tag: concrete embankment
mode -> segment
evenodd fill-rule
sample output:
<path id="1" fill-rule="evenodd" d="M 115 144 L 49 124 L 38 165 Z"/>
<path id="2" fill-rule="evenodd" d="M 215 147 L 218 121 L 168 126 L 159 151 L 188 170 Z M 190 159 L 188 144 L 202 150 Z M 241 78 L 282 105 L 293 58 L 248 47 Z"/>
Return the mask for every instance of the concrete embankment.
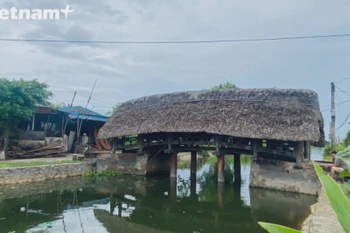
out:
<path id="1" fill-rule="evenodd" d="M 321 185 L 318 179 L 313 166 L 312 163 L 303 163 L 300 168 L 296 168 L 296 163 L 292 162 L 279 161 L 275 160 L 267 159 L 261 159 L 257 160 L 251 160 L 250 177 L 250 186 L 255 187 L 286 192 L 290 192 L 295 193 L 312 195 L 317 196 L 321 189 Z"/>
<path id="2" fill-rule="evenodd" d="M 68 158 L 60 159 L 49 159 L 56 162 L 62 160 L 63 164 L 51 164 L 36 166 L 13 166 L 2 168 L 0 168 L 0 185 L 22 183 L 39 181 L 69 177 L 80 176 L 87 172 L 96 171 L 112 170 L 120 172 L 124 174 L 142 175 L 146 175 L 154 173 L 164 173 L 169 172 L 169 156 L 162 156 L 160 155 L 152 157 L 148 154 L 140 156 L 135 153 L 117 153 L 112 155 L 108 154 L 98 154 L 84 159 L 84 162 L 70 163 L 64 163 L 64 161 L 69 161 Z M 29 160 L 6 161 L 3 163 L 10 163 L 14 164 L 19 163 L 29 163 L 45 162 L 45 159 L 27 159 Z"/>
<path id="3" fill-rule="evenodd" d="M 72 163 L 52 165 L 36 166 L 23 167 L 3 168 L 0 169 L 0 185 L 9 184 L 22 183 L 29 182 L 42 181 L 48 179 L 66 178 L 67 177 L 79 176 L 86 172 L 91 171 L 91 164 L 83 162 L 79 163 Z"/>
<path id="4" fill-rule="evenodd" d="M 339 223 L 336 215 L 332 208 L 324 191 L 321 191 L 320 195 L 318 199 L 317 203 L 311 206 L 311 213 L 309 217 L 305 221 L 302 228 L 302 233 L 327 233 L 325 232 L 334 233 L 344 233 L 344 231 Z"/>

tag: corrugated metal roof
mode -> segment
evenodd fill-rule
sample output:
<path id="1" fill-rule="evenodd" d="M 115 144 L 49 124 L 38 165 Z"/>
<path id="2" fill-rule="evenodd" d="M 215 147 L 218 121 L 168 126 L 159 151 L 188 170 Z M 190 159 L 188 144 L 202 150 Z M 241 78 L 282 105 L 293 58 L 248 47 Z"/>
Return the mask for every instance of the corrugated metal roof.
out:
<path id="1" fill-rule="evenodd" d="M 63 107 L 58 109 L 58 111 L 64 112 L 69 114 L 69 118 L 74 119 L 84 119 L 89 120 L 106 122 L 107 121 L 109 117 L 103 115 L 81 106 L 74 106 L 72 107 Z"/>

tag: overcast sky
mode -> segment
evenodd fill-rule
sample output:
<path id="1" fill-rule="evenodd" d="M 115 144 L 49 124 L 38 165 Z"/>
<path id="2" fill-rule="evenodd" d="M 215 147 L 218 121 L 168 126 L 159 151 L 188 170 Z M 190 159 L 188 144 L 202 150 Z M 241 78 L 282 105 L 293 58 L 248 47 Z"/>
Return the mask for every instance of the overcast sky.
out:
<path id="1" fill-rule="evenodd" d="M 98 80 L 89 107 L 101 113 L 107 112 L 115 103 L 150 94 L 179 91 L 206 89 L 223 82 L 230 81 L 243 88 L 307 88 L 316 91 L 319 96 L 321 109 L 327 109 L 330 104 L 330 81 L 337 81 L 350 76 L 350 37 L 339 38 L 286 41 L 213 44 L 121 45 L 38 44 L 28 43 L 0 42 L 0 76 L 10 78 L 38 79 L 49 84 L 55 95 L 53 102 L 70 102 L 74 91 L 78 92 L 75 105 L 85 105 L 94 82 Z M 331 1 L 327 0 L 292 0 L 288 1 L 274 0 L 257 1 L 201 0 L 122 0 L 118 1 L 106 0 L 15 0 L 11 1 L 0 0 L 0 8 L 64 8 L 68 3 L 74 11 L 68 15 L 68 20 L 44 21 L 6 20 L 0 21 L 0 38 L 86 40 L 130 40 L 137 41 L 234 39 L 334 34 L 343 33 L 350 33 L 350 2 L 346 0 Z M 341 125 L 349 113 L 350 102 L 337 107 L 337 126 Z M 336 84 L 350 94 L 350 79 Z M 335 102 L 347 101 L 350 97 L 338 91 Z M 329 111 L 324 111 L 325 126 L 327 137 L 330 118 Z M 338 134 L 341 138 L 349 128 L 348 123 L 338 130 Z"/>

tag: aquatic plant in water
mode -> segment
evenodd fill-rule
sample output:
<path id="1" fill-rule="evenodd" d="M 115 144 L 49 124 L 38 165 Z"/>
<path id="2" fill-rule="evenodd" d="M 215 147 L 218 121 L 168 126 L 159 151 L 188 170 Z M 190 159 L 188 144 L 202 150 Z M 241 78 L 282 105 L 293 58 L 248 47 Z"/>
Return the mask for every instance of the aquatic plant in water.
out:
<path id="1" fill-rule="evenodd" d="M 116 177 L 121 175 L 121 173 L 119 172 L 107 170 L 106 171 L 92 172 L 87 172 L 83 174 L 83 177 L 86 178 L 104 177 Z"/>
<path id="2" fill-rule="evenodd" d="M 343 229 L 345 233 L 350 233 L 350 202 L 347 198 L 342 190 L 336 182 L 328 175 L 324 174 L 323 170 L 317 163 L 313 162 L 314 167 L 318 177 L 321 182 L 324 189 L 328 198 L 329 202 L 337 216 L 339 222 Z M 280 225 L 262 222 L 258 223 L 267 231 L 271 233 L 302 233 L 300 231 L 285 227 Z M 347 171 L 346 171 L 341 175 L 345 175 Z"/>

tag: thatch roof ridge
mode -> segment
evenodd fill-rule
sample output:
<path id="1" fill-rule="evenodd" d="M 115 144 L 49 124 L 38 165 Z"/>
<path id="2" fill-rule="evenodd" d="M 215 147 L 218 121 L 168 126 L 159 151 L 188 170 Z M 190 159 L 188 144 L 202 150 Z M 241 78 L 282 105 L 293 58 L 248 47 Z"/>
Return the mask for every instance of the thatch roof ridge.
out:
<path id="1" fill-rule="evenodd" d="M 228 89 L 212 91 L 208 90 L 193 91 L 168 93 L 145 96 L 127 101 L 123 103 L 119 106 L 119 111 L 129 110 L 142 107 L 149 107 L 155 105 L 196 102 L 197 101 L 229 101 L 262 102 L 260 103 L 269 102 L 273 104 L 284 103 L 294 104 L 307 106 L 319 110 L 318 95 L 316 92 L 308 89 L 279 89 L 275 88 L 259 89 L 258 88 L 250 89 L 235 88 L 233 89 Z"/>

